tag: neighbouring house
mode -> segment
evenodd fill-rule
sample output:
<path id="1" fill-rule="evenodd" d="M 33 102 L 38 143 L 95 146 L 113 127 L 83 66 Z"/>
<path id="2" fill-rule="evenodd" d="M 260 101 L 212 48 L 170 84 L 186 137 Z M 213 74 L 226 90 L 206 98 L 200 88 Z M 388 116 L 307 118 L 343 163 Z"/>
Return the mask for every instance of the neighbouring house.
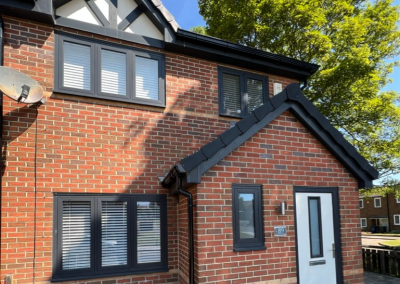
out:
<path id="1" fill-rule="evenodd" d="M 181 29 L 159 0 L 34 0 L 0 1 L 1 38 L 0 54 L 5 66 L 23 72 L 39 82 L 45 90 L 46 104 L 25 105 L 3 96 L 3 132 L 1 207 L 1 280 L 5 283 L 165 283 L 251 283 L 266 284 L 289 283 L 364 283 L 361 250 L 361 236 L 358 188 L 371 187 L 378 174 L 343 137 L 302 93 L 300 87 L 318 69 L 317 65 L 243 46 Z"/>
<path id="2" fill-rule="evenodd" d="M 360 196 L 359 202 L 360 212 L 360 223 L 362 230 L 375 233 L 383 232 L 400 231 L 400 198 L 396 198 L 395 194 L 389 194 L 385 196 L 375 195 L 368 197 Z"/>

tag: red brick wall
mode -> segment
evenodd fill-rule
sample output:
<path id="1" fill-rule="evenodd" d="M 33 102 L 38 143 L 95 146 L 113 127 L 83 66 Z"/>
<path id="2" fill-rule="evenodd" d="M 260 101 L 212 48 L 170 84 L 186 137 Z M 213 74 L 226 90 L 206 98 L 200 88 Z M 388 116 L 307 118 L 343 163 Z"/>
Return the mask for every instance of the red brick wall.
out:
<path id="1" fill-rule="evenodd" d="M 370 218 L 374 216 L 388 216 L 388 220 L 390 229 L 390 231 L 396 230 L 400 230 L 400 225 L 394 225 L 394 219 L 393 215 L 400 214 L 400 203 L 397 203 L 395 195 L 391 194 L 388 198 L 385 196 L 380 197 L 381 199 L 381 208 L 375 208 L 374 203 L 374 197 L 367 198 L 363 198 L 364 202 L 364 208 L 360 209 L 360 218 L 367 218 L 367 228 L 362 229 L 370 232 L 372 228 L 371 227 L 376 224 Z M 389 213 L 388 210 L 388 204 L 389 206 Z"/>
<path id="2" fill-rule="evenodd" d="M 296 283 L 296 261 L 293 192 L 293 186 L 339 187 L 341 235 L 344 277 L 344 283 L 363 283 L 357 181 L 349 173 L 289 112 L 286 112 L 260 131 L 206 173 L 197 189 L 196 224 L 196 251 L 198 264 L 197 275 L 198 283 L 217 283 L 222 284 L 245 283 L 275 283 L 281 279 L 286 279 L 287 283 Z M 233 252 L 232 211 L 232 183 L 247 184 L 263 184 L 263 200 L 265 243 L 267 251 Z M 287 226 L 288 237 L 274 237 L 273 226 Z M 288 206 L 286 215 L 277 214 L 274 209 L 282 201 L 286 201 Z"/>
<path id="3" fill-rule="evenodd" d="M 19 104 L 6 98 L 4 102 L 3 159 L 5 166 L 2 186 L 1 239 L 1 280 L 7 275 L 13 275 L 14 284 L 25 283 L 40 283 L 50 283 L 52 267 L 53 192 L 126 193 L 164 194 L 168 192 L 160 186 L 158 176 L 164 175 L 175 162 L 199 149 L 202 145 L 210 141 L 229 126 L 231 119 L 218 117 L 217 64 L 189 57 L 166 53 L 166 72 L 167 108 L 159 108 L 52 93 L 54 68 L 54 33 L 51 27 L 14 18 L 4 17 L 6 38 L 4 65 L 22 71 L 40 82 L 45 87 L 47 103 L 39 107 L 36 120 L 36 107 Z M 179 207 L 175 197 L 168 197 L 169 273 L 164 273 L 105 278 L 80 283 L 148 283 L 173 283 L 178 281 L 178 269 L 182 269 L 182 275 L 187 274 L 185 232 L 186 226 L 184 210 L 177 221 L 177 215 L 186 205 L 186 200 L 181 199 Z M 35 126 L 38 130 L 37 157 L 37 187 L 34 191 Z M 269 75 L 271 93 L 273 82 L 281 82 L 284 86 L 292 81 Z M 100 36 L 78 32 L 82 35 L 104 39 Z M 139 47 L 124 41 L 123 44 Z M 120 44 L 119 40 L 107 39 Z M 78 33 L 65 28 L 64 31 Z"/>

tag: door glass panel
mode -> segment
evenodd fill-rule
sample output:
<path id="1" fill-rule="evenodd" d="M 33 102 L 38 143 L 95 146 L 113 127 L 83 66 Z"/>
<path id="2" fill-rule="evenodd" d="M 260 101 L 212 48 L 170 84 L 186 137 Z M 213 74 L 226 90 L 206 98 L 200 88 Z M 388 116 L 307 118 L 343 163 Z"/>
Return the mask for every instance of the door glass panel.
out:
<path id="1" fill-rule="evenodd" d="M 239 196 L 239 219 L 240 227 L 239 225 L 240 234 L 240 238 L 242 239 L 255 238 L 255 234 L 254 211 L 254 194 L 248 194 L 240 193 Z"/>
<path id="2" fill-rule="evenodd" d="M 320 207 L 320 198 L 312 197 L 308 198 L 309 208 L 309 218 L 310 244 L 311 256 L 312 258 L 319 257 L 323 257 L 322 246 L 322 239 Z"/>

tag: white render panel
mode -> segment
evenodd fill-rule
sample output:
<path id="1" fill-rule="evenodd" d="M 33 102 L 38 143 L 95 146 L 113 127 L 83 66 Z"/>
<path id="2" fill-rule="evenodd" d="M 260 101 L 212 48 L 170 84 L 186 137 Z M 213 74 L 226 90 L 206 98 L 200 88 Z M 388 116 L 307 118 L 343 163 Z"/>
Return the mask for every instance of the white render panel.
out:
<path id="1" fill-rule="evenodd" d="M 130 13 L 138 6 L 135 1 L 129 0 L 119 0 L 117 10 L 118 10 L 117 15 L 117 24 L 118 24 Z"/>
<path id="2" fill-rule="evenodd" d="M 56 15 L 64 17 L 70 19 L 81 21 L 92 24 L 100 26 L 102 26 L 90 9 L 86 4 L 84 0 L 74 0 L 72 1 L 67 3 L 56 10 Z"/>
<path id="3" fill-rule="evenodd" d="M 109 5 L 108 1 L 104 0 L 94 0 L 95 3 L 98 7 L 107 20 L 109 21 Z"/>
<path id="4" fill-rule="evenodd" d="M 164 39 L 162 34 L 150 20 L 145 14 L 143 14 L 137 18 L 125 31 L 129 33 L 131 33 L 141 35 L 160 40 Z"/>

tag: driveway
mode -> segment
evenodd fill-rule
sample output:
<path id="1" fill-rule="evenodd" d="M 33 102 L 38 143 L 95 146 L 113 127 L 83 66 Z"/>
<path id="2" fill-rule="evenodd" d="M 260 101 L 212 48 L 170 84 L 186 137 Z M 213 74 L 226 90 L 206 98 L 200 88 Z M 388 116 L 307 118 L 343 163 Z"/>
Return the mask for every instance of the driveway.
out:
<path id="1" fill-rule="evenodd" d="M 364 274 L 365 284 L 398 284 L 400 283 L 400 279 L 395 277 L 392 277 L 384 275 L 374 273 L 370 272 L 364 272 Z"/>

